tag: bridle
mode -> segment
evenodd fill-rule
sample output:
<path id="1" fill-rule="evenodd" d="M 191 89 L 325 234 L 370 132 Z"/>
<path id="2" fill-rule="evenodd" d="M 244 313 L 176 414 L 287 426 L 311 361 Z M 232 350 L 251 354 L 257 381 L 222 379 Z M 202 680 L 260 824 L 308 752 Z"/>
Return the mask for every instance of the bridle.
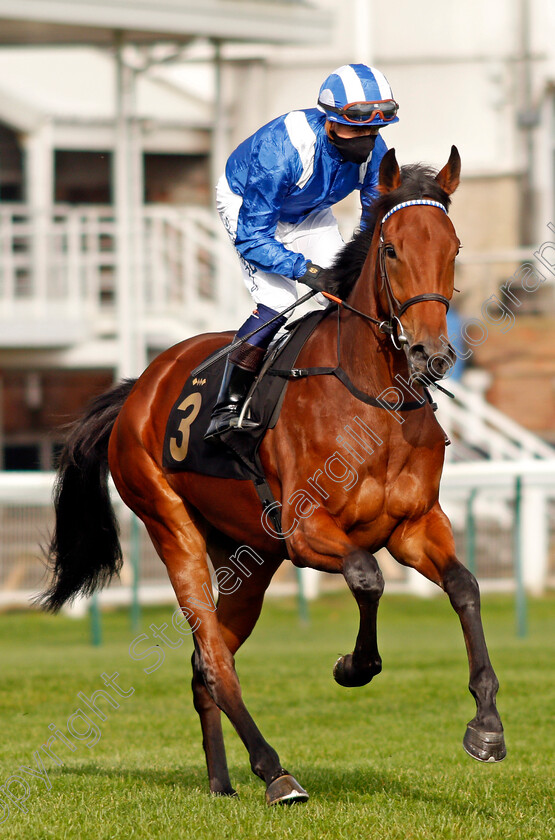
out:
<path id="1" fill-rule="evenodd" d="M 383 226 L 387 219 L 396 212 L 408 206 L 424 205 L 437 207 L 447 214 L 447 210 L 442 203 L 429 199 L 415 199 L 400 203 L 389 210 L 383 217 L 380 224 L 378 255 L 378 261 L 381 289 L 385 289 L 389 310 L 389 320 L 380 324 L 382 331 L 389 333 L 393 344 L 396 349 L 402 349 L 402 346 L 409 343 L 400 320 L 401 316 L 412 306 L 418 303 L 428 301 L 437 301 L 443 303 L 448 311 L 450 306 L 449 299 L 438 293 L 433 292 L 416 295 L 402 302 L 397 299 L 393 292 L 387 269 L 385 250 L 387 246 L 383 234 Z"/>
<path id="2" fill-rule="evenodd" d="M 357 309 L 338 297 L 327 292 L 322 293 L 325 297 L 377 326 L 381 332 L 390 335 L 394 347 L 398 350 L 402 349 L 404 345 L 408 345 L 409 341 L 401 323 L 400 318 L 408 308 L 418 303 L 426 301 L 437 301 L 443 303 L 448 311 L 451 303 L 448 298 L 438 293 L 424 293 L 414 296 L 403 302 L 399 301 L 393 293 L 387 270 L 385 250 L 387 245 L 383 236 L 383 225 L 394 213 L 409 206 L 423 205 L 437 207 L 447 214 L 447 210 L 442 203 L 429 199 L 411 199 L 397 204 L 384 215 L 380 223 L 378 253 L 378 270 L 381 283 L 381 289 L 385 289 L 389 308 L 389 316 L 387 320 L 379 320 Z"/>
<path id="3" fill-rule="evenodd" d="M 437 207 L 447 214 L 447 209 L 442 203 L 429 199 L 415 199 L 402 202 L 391 208 L 380 221 L 377 269 L 381 283 L 381 289 L 385 289 L 389 308 L 389 320 L 379 320 L 359 310 L 340 298 L 327 292 L 321 292 L 324 296 L 338 305 L 338 359 L 340 350 L 340 309 L 344 308 L 360 316 L 378 327 L 381 332 L 389 335 L 396 350 L 400 350 L 409 345 L 409 340 L 403 328 L 400 318 L 408 308 L 418 303 L 428 301 L 437 301 L 444 304 L 448 312 L 450 305 L 449 299 L 443 295 L 433 292 L 416 295 L 403 302 L 399 301 L 393 293 L 387 270 L 385 255 L 386 243 L 383 236 L 383 225 L 394 213 L 406 207 L 411 206 L 423 205 Z M 435 387 L 453 399 L 454 395 L 435 382 Z M 434 404 L 425 386 L 424 391 L 430 403 Z M 350 382 L 348 386 L 353 394 L 356 390 Z M 318 372 L 332 372 L 332 369 L 322 369 Z M 360 394 L 354 394 L 360 399 Z M 304 374 L 312 371 L 303 371 Z"/>

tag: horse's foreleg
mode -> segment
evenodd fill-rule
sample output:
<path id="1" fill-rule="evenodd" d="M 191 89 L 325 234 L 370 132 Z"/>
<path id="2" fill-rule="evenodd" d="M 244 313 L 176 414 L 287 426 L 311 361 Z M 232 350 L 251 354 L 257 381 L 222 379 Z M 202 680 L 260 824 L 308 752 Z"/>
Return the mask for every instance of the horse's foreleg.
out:
<path id="1" fill-rule="evenodd" d="M 360 625 L 353 653 L 342 656 L 336 662 L 333 673 L 335 680 L 341 685 L 348 687 L 367 685 L 382 669 L 382 662 L 377 645 L 377 614 L 379 601 L 383 592 L 384 582 L 381 571 L 374 556 L 362 550 L 356 550 L 347 556 L 343 563 L 343 575 L 357 602 L 360 613 Z"/>
<path id="2" fill-rule="evenodd" d="M 461 622 L 469 661 L 469 689 L 476 701 L 476 715 L 468 725 L 463 744 L 466 751 L 475 758 L 482 761 L 500 761 L 506 754 L 502 725 L 495 701 L 499 684 L 489 658 L 481 620 L 479 588 L 475 577 L 457 560 L 451 526 L 438 504 L 426 515 L 417 521 L 402 523 L 392 535 L 387 547 L 397 560 L 416 569 L 445 590 Z"/>
<path id="3" fill-rule="evenodd" d="M 305 565 L 327 572 L 342 573 L 359 607 L 360 623 L 354 653 L 341 656 L 336 663 L 333 672 L 335 680 L 343 686 L 352 687 L 365 685 L 381 671 L 382 664 L 377 645 L 377 610 L 384 586 L 383 577 L 374 555 L 355 546 L 327 512 L 321 509 L 301 523 L 289 541 L 289 546 L 293 561 L 300 565 Z"/>
<path id="4" fill-rule="evenodd" d="M 443 585 L 460 619 L 468 652 L 470 673 L 469 689 L 476 701 L 477 711 L 475 718 L 468 724 L 463 743 L 465 750 L 472 756 L 482 761 L 500 761 L 506 756 L 506 750 L 503 729 L 495 701 L 499 684 L 490 661 L 484 635 L 480 611 L 480 596 L 478 584 L 474 576 L 460 564 L 448 569 L 443 578 Z"/>

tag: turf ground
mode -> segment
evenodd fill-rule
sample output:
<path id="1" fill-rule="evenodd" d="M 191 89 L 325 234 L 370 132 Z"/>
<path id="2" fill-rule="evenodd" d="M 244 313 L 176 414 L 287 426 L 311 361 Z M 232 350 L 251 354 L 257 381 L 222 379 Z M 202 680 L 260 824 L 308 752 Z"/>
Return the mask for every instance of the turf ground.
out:
<path id="1" fill-rule="evenodd" d="M 378 838 L 382 840 L 437 840 L 445 838 L 542 840 L 555 836 L 553 808 L 555 696 L 553 674 L 555 643 L 555 598 L 531 601 L 528 638 L 515 639 L 512 601 L 507 597 L 490 597 L 483 600 L 484 625 L 492 659 L 501 683 L 498 704 L 505 726 L 509 757 L 499 765 L 479 764 L 464 753 L 460 742 L 475 706 L 467 688 L 466 656 L 459 624 L 445 597 L 426 601 L 385 595 L 380 608 L 380 644 L 385 669 L 369 687 L 342 689 L 331 678 L 336 655 L 352 649 L 356 628 L 356 607 L 350 595 L 327 595 L 311 607 L 311 625 L 300 627 L 294 600 L 268 601 L 256 630 L 236 659 L 246 703 L 266 738 L 279 752 L 282 762 L 311 793 L 308 804 L 269 809 L 264 804 L 264 785 L 250 773 L 246 752 L 227 721 L 225 727 L 231 776 L 241 798 L 216 800 L 208 795 L 198 720 L 190 702 L 189 639 L 177 650 L 165 649 L 165 661 L 148 676 L 143 670 L 156 656 L 138 662 L 129 656 L 129 644 L 139 631 L 131 631 L 126 611 L 103 615 L 103 646 L 94 649 L 89 643 L 89 621 L 24 613 L 0 614 L 2 749 L 0 767 L 0 786 L 12 775 L 24 775 L 30 793 L 20 808 L 8 798 L 0 837 L 99 840 L 110 838 L 218 839 L 257 838 Z M 89 696 L 103 686 L 100 675 L 116 673 L 121 690 L 135 689 L 115 710 L 105 700 L 106 721 L 90 716 L 98 724 L 72 753 L 65 745 L 56 748 L 63 765 L 44 757 L 47 779 L 22 773 L 20 766 L 37 767 L 33 754 L 50 737 L 49 723 L 68 734 L 67 721 L 78 706 L 86 710 L 79 692 Z M 172 607 L 144 610 L 141 629 L 151 635 L 149 624 L 171 620 Z M 6 789 L 16 800 L 28 791 L 14 779 L 0 793 L 0 803 L 6 804 Z M 86 735 L 86 721 L 74 718 L 74 726 Z"/>

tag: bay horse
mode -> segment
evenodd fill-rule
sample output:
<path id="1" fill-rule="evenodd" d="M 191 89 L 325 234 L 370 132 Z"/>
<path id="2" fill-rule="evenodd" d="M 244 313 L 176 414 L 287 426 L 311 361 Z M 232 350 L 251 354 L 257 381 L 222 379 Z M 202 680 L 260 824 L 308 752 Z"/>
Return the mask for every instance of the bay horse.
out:
<path id="1" fill-rule="evenodd" d="M 464 750 L 480 761 L 497 761 L 505 757 L 503 729 L 495 702 L 499 684 L 489 659 L 481 621 L 479 588 L 473 575 L 457 560 L 451 525 L 437 501 L 446 440 L 420 382 L 440 379 L 454 362 L 453 350 L 446 342 L 446 311 L 453 293 L 455 257 L 460 244 L 447 213 L 451 195 L 459 184 L 460 158 L 455 146 L 440 173 L 419 165 L 399 167 L 393 149 L 384 155 L 379 172 L 379 192 L 365 231 L 356 234 L 329 272 L 330 288 L 348 304 L 320 322 L 304 346 L 296 363 L 301 367 L 336 365 L 338 351 L 350 388 L 335 376 L 310 376 L 288 384 L 278 423 L 264 436 L 259 455 L 282 518 L 282 540 L 263 524 L 261 504 L 251 481 L 218 478 L 163 468 L 162 451 L 166 420 L 189 373 L 209 355 L 230 342 L 231 333 L 196 335 L 159 355 L 137 381 L 125 381 L 97 399 L 85 417 L 74 425 L 61 460 L 55 497 L 56 524 L 50 548 L 54 577 L 41 603 L 54 611 L 78 593 L 89 594 L 116 574 L 122 561 L 117 528 L 108 493 L 108 469 L 124 502 L 142 520 L 167 571 L 180 606 L 194 631 L 192 694 L 200 718 L 211 793 L 235 795 L 228 772 L 220 715 L 225 712 L 247 749 L 253 772 L 265 782 L 267 804 L 308 799 L 308 794 L 282 766 L 275 750 L 266 742 L 243 703 L 233 657 L 256 625 L 268 584 L 286 556 L 296 565 L 342 575 L 358 604 L 360 620 L 354 651 L 339 658 L 332 674 L 342 686 L 364 686 L 383 668 L 376 640 L 377 609 L 385 583 L 373 553 L 385 546 L 399 563 L 414 568 L 445 591 L 461 622 L 469 660 L 469 688 L 476 701 L 476 715 L 466 728 Z M 229 558 L 246 546 L 260 558 L 237 585 L 229 586 Z M 372 435 L 351 437 L 350 460 L 337 451 L 336 443 L 355 422 Z M 392 394 L 403 381 L 413 401 L 376 403 L 372 396 Z M 207 608 L 212 586 L 208 552 L 220 585 L 217 608 Z"/>

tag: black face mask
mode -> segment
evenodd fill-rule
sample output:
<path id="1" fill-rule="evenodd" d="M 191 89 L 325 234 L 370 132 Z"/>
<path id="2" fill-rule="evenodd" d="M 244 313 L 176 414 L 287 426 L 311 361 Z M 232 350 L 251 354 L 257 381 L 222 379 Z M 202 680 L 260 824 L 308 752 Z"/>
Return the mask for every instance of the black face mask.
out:
<path id="1" fill-rule="evenodd" d="M 377 135 L 365 135 L 348 138 L 339 137 L 332 129 L 329 137 L 330 141 L 338 150 L 345 161 L 351 162 L 359 165 L 365 162 L 372 151 L 374 147 Z"/>

